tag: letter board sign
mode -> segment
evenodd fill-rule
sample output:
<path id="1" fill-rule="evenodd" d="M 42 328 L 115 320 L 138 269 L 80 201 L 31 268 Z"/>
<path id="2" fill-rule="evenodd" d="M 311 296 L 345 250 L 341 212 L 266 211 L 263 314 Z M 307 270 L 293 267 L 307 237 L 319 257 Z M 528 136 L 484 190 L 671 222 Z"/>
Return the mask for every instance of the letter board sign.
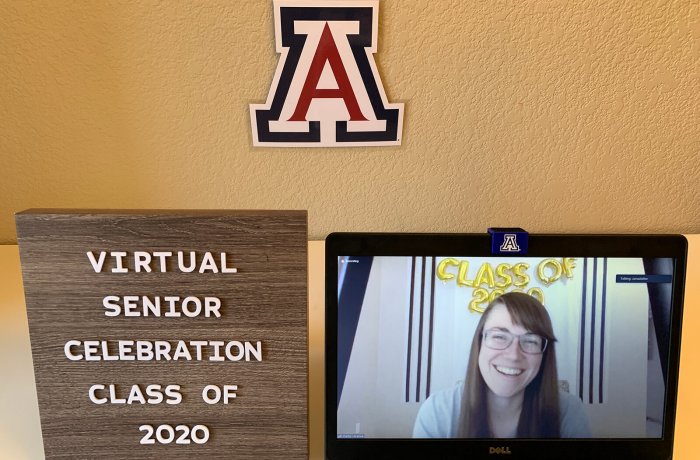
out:
<path id="1" fill-rule="evenodd" d="M 29 210 L 16 216 L 36 383 L 46 458 L 153 459 L 232 458 L 239 459 L 306 459 L 308 454 L 307 415 L 307 211 L 97 211 Z"/>

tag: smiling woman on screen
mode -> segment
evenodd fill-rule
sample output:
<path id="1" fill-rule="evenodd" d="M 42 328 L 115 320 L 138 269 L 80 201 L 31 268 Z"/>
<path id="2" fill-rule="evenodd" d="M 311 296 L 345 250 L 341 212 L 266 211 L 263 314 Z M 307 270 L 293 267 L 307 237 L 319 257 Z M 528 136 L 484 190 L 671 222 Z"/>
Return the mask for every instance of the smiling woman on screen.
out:
<path id="1" fill-rule="evenodd" d="M 559 391 L 555 349 L 555 339 L 550 318 L 544 306 L 534 297 L 520 293 L 507 293 L 495 299 L 484 312 L 477 326 L 472 343 L 465 383 L 461 383 L 450 389 L 434 393 L 421 406 L 415 423 L 413 436 L 417 438 L 586 438 L 591 436 L 589 424 L 580 400 L 573 395 Z"/>

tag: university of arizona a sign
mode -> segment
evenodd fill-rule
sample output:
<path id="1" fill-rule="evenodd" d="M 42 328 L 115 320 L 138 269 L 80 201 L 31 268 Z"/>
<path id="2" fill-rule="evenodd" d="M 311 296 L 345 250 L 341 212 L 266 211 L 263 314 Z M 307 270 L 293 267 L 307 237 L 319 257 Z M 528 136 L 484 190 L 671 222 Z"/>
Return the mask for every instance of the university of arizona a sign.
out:
<path id="1" fill-rule="evenodd" d="M 313 147 L 401 145 L 404 104 L 388 102 L 373 56 L 377 49 L 378 13 L 378 0 L 336 1 L 274 0 L 276 50 L 280 57 L 266 103 L 250 105 L 253 142 L 254 146 Z"/>

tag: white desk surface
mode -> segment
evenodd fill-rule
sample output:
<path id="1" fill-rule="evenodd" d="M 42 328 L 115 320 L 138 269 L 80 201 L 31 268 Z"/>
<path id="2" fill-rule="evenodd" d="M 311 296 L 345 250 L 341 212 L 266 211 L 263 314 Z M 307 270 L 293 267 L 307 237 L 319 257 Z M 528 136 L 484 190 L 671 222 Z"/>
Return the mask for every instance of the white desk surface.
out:
<path id="1" fill-rule="evenodd" d="M 37 400 L 19 260 L 18 246 L 0 246 L 0 459 L 25 460 L 36 460 L 44 458 Z M 696 457 L 695 450 L 700 443 L 700 392 L 693 388 L 700 377 L 700 308 L 700 241 L 700 235 L 686 235 L 689 242 L 689 252 L 685 302 L 681 364 L 674 459 L 679 460 L 689 460 Z M 309 244 L 309 418 L 310 460 L 323 460 L 324 368 L 324 242 L 312 240 Z"/>

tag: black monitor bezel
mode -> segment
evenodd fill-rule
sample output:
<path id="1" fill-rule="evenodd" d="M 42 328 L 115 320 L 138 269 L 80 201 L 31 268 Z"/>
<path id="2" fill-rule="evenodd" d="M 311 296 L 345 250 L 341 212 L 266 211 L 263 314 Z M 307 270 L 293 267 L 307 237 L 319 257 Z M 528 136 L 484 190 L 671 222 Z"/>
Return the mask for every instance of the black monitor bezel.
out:
<path id="1" fill-rule="evenodd" d="M 487 234 L 331 233 L 325 240 L 325 377 L 325 458 L 335 460 L 366 458 L 377 459 L 399 458 L 416 459 L 435 458 L 484 459 L 493 457 L 490 448 L 507 447 L 510 454 L 508 458 L 537 459 L 562 458 L 582 459 L 599 458 L 634 458 L 654 460 L 672 458 L 679 371 L 682 315 L 687 256 L 687 240 L 681 235 L 530 235 L 527 257 L 669 257 L 675 260 L 672 299 L 666 403 L 662 438 L 568 439 L 337 439 L 337 353 L 338 287 L 337 264 L 338 256 L 478 256 L 500 257 L 491 253 L 491 236 Z"/>

